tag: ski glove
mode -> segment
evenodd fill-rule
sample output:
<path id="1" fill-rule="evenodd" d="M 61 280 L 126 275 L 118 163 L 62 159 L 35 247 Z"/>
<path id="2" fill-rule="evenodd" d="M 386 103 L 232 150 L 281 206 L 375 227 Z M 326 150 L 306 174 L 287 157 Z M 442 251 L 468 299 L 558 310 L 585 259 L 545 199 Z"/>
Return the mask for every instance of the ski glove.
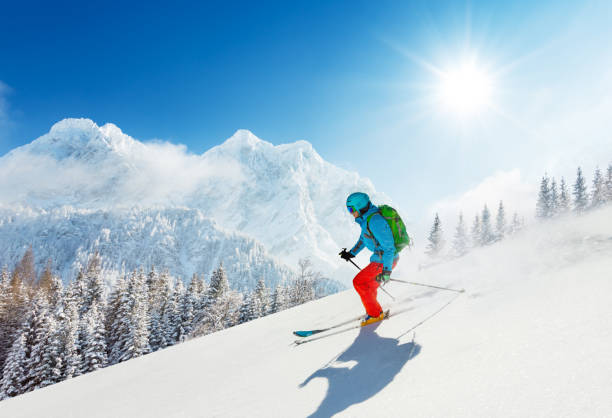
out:
<path id="1" fill-rule="evenodd" d="M 383 270 L 383 272 L 376 276 L 376 281 L 381 284 L 386 284 L 390 279 L 391 272 L 389 271 Z"/>
<path id="2" fill-rule="evenodd" d="M 352 254 L 344 248 L 339 254 L 341 258 L 347 261 L 347 262 L 351 259 L 355 257 L 356 256 Z"/>

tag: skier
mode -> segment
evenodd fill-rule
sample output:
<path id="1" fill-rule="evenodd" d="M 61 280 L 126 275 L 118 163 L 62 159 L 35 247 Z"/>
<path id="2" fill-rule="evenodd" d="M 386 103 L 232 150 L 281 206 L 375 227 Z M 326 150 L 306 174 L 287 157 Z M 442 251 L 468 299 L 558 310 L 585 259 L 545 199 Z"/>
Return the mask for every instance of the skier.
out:
<path id="1" fill-rule="evenodd" d="M 380 213 L 379 208 L 371 203 L 368 194 L 357 192 L 348 196 L 346 203 L 347 208 L 361 228 L 360 238 L 350 251 L 343 250 L 339 253 L 340 257 L 347 261 L 353 258 L 365 247 L 373 252 L 370 264 L 358 273 L 353 280 L 354 287 L 361 299 L 366 311 L 366 317 L 362 320 L 361 325 L 367 325 L 384 319 L 384 313 L 377 299 L 377 290 L 380 284 L 384 284 L 389 281 L 392 270 L 396 266 L 399 256 L 396 250 L 393 233 L 388 223 Z"/>

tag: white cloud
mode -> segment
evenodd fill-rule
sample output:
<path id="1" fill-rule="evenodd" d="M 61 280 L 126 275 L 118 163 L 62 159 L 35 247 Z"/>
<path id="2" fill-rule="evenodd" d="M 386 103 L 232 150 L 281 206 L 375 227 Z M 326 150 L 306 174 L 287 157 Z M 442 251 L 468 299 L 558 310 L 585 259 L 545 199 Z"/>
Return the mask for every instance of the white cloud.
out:
<path id="1" fill-rule="evenodd" d="M 467 226 L 470 226 L 476 214 L 480 214 L 486 203 L 494 217 L 500 201 L 504 202 L 507 220 L 511 219 L 515 211 L 520 216 L 524 216 L 527 222 L 533 214 L 537 196 L 538 184 L 526 182 L 522 179 L 520 170 L 516 169 L 510 171 L 500 171 L 485 179 L 481 183 L 459 195 L 450 196 L 434 203 L 430 209 L 431 218 L 433 222 L 434 213 L 439 213 L 447 238 L 452 235 L 460 212 L 462 212 Z"/>
<path id="2" fill-rule="evenodd" d="M 188 152 L 185 146 L 159 141 L 142 143 L 125 136 L 127 140 L 120 143 L 121 150 L 84 159 L 65 158 L 58 160 L 47 153 L 32 152 L 29 147 L 18 149 L 3 158 L 0 168 L 0 202 L 7 204 L 26 202 L 58 202 L 77 206 L 85 200 L 94 205 L 97 200 L 102 205 L 110 204 L 117 206 L 187 204 L 186 200 L 196 196 L 199 188 L 208 182 L 221 180 L 227 186 L 243 181 L 244 177 L 237 162 L 220 160 L 208 161 L 203 157 Z M 116 135 L 124 135 L 119 130 Z"/>

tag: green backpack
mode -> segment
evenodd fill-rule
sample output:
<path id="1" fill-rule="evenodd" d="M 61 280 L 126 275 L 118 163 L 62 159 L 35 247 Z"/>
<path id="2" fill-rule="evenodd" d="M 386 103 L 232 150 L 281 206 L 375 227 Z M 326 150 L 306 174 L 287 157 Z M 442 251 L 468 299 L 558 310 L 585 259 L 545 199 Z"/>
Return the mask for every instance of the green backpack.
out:
<path id="1" fill-rule="evenodd" d="M 390 226 L 393 235 L 396 252 L 398 253 L 406 247 L 411 245 L 411 240 L 408 234 L 407 234 L 405 226 L 398 212 L 393 208 L 387 205 L 379 205 L 379 212 L 376 212 L 368 216 L 366 225 L 369 233 L 373 238 L 373 235 L 369 228 L 369 222 L 372 216 L 376 213 L 380 213 Z"/>

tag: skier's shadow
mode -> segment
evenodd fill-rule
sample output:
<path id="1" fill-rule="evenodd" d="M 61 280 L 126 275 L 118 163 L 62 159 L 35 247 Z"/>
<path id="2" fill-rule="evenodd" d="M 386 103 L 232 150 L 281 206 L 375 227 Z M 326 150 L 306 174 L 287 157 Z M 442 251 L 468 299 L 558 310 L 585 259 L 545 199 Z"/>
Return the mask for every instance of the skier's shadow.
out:
<path id="1" fill-rule="evenodd" d="M 351 362 L 348 366 L 336 367 L 326 366 L 316 371 L 300 384 L 300 388 L 304 387 L 314 378 L 320 377 L 328 379 L 328 388 L 326 396 L 318 408 L 310 417 L 330 417 L 355 404 L 360 403 L 374 396 L 390 383 L 404 366 L 406 362 L 420 353 L 421 346 L 413 342 L 400 345 L 397 339 L 379 337 L 375 331 L 379 324 L 375 324 L 370 326 L 362 328 L 358 336 L 350 347 L 339 356 L 335 361 L 344 362 Z"/>

